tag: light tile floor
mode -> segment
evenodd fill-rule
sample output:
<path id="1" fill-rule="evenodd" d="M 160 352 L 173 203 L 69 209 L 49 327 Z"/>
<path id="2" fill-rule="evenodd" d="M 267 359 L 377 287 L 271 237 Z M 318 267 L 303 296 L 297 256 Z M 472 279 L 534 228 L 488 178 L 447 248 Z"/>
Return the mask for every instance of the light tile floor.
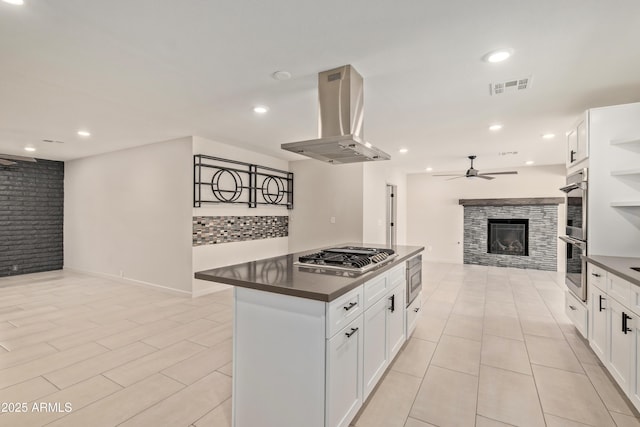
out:
<path id="1" fill-rule="evenodd" d="M 230 290 L 194 299 L 75 273 L 59 271 L 0 279 L 0 403 L 27 403 L 27 413 L 0 413 L 0 426 L 138 426 L 229 427 L 231 418 L 232 315 Z M 496 426 L 640 426 L 636 412 L 603 369 L 596 357 L 564 315 L 562 276 L 555 273 L 513 269 L 426 263 L 424 271 L 423 314 L 416 330 L 352 424 L 357 427 Z M 34 403 L 60 404 L 60 410 L 33 411 Z M 63 412 L 66 401 L 72 404 L 72 412 Z"/>

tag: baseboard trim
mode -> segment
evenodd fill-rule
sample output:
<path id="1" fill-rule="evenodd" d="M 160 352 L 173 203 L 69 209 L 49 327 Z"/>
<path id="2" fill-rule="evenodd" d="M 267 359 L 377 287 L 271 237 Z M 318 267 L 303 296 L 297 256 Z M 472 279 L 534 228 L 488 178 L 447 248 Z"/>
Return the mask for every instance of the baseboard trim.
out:
<path id="1" fill-rule="evenodd" d="M 152 288 L 164 292 L 192 297 L 192 292 L 180 290 L 157 284 L 139 280 L 128 278 L 106 273 L 90 271 L 64 266 L 63 270 L 96 277 L 112 280 L 120 283 L 133 285 Z"/>

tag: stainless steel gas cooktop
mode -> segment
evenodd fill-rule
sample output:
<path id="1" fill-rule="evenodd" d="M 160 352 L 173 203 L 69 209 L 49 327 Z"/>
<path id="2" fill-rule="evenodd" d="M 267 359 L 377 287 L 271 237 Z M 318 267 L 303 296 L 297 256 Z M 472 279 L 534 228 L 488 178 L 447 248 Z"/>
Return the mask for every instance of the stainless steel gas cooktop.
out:
<path id="1" fill-rule="evenodd" d="M 296 264 L 302 266 L 346 271 L 361 272 L 365 272 L 374 268 L 391 260 L 397 256 L 393 250 L 389 249 L 373 248 L 347 246 L 345 247 L 326 249 L 318 252 L 300 256 Z"/>

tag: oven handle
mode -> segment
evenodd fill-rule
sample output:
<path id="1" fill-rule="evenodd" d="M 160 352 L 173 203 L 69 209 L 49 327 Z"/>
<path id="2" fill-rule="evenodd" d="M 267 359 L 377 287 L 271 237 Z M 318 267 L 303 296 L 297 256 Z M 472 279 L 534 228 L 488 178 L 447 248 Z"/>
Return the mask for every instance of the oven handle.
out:
<path id="1" fill-rule="evenodd" d="M 569 244 L 571 244 L 579 247 L 584 250 L 586 246 L 586 242 L 566 236 L 559 236 L 559 239 Z"/>
<path id="2" fill-rule="evenodd" d="M 580 183 L 573 183 L 571 184 L 560 188 L 559 190 L 564 192 L 567 193 L 568 193 L 573 190 L 580 188 Z"/>

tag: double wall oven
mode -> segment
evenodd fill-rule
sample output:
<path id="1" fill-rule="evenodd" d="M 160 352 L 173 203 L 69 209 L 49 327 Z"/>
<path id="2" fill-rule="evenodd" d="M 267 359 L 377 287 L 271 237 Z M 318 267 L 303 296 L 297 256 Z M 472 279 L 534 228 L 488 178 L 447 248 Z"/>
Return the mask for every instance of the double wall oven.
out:
<path id="1" fill-rule="evenodd" d="M 567 184 L 559 190 L 566 192 L 566 220 L 565 235 L 559 238 L 566 243 L 566 274 L 565 281 L 570 291 L 583 301 L 587 299 L 586 278 L 586 262 L 582 256 L 587 254 L 587 218 L 588 170 L 584 168 L 571 174 L 567 177 Z"/>

